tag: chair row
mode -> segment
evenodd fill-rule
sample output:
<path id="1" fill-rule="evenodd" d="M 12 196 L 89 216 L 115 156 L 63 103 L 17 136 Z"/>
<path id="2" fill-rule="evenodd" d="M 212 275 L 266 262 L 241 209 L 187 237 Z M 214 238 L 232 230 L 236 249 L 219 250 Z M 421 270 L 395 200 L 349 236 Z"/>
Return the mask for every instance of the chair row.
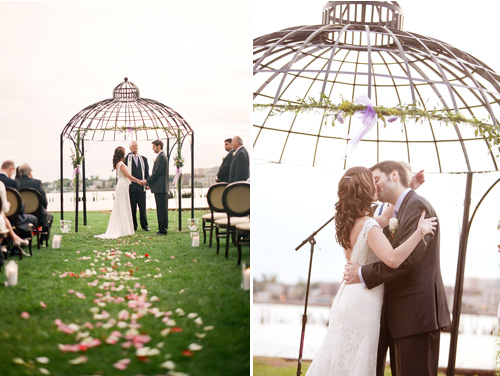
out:
<path id="1" fill-rule="evenodd" d="M 18 219 L 24 205 L 24 213 L 36 216 L 38 219 L 41 209 L 42 211 L 42 197 L 38 191 L 32 188 L 22 188 L 18 191 L 10 187 L 6 187 L 7 200 L 10 202 L 10 208 L 6 215 L 10 222 L 15 232 L 21 237 L 21 232 L 18 226 Z M 50 235 L 50 230 L 44 232 L 40 224 L 33 228 L 30 224 L 30 230 L 26 232 L 24 238 L 28 239 L 30 255 L 32 255 L 32 248 L 33 236 L 35 235 L 37 239 L 37 249 L 41 248 L 40 235 L 46 235 L 46 246 L 48 246 Z M 50 229 L 50 225 L 46 228 Z"/>
<path id="2" fill-rule="evenodd" d="M 220 239 L 225 239 L 225 257 L 228 258 L 230 237 L 236 246 L 238 251 L 238 266 L 241 262 L 241 245 L 250 245 L 250 183 L 246 182 L 235 182 L 230 184 L 226 183 L 217 183 L 211 186 L 207 193 L 207 201 L 211 212 L 202 216 L 204 243 L 206 243 L 206 231 L 209 231 L 209 247 L 211 247 L 213 238 L 214 227 L 217 244 L 217 253 L 219 253 L 220 245 Z"/>

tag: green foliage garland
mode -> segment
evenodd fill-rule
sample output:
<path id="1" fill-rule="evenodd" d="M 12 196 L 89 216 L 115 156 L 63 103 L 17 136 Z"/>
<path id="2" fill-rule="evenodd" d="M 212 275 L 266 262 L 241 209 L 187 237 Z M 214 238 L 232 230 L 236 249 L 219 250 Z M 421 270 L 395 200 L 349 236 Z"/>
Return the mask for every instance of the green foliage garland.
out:
<path id="1" fill-rule="evenodd" d="M 439 121 L 447 125 L 459 123 L 467 124 L 475 128 L 474 133 L 476 137 L 480 135 L 494 145 L 500 150 L 500 127 L 495 125 L 488 124 L 486 121 L 475 118 L 468 118 L 459 113 L 444 109 L 425 110 L 421 108 L 417 104 L 403 105 L 401 104 L 395 107 L 375 106 L 373 107 L 379 119 L 383 121 L 385 128 L 388 122 L 392 122 L 394 117 L 398 118 L 404 123 L 407 119 L 411 119 L 422 122 L 424 119 Z M 352 116 L 357 112 L 365 110 L 368 106 L 358 104 L 344 98 L 340 104 L 335 104 L 322 93 L 319 101 L 314 98 L 310 97 L 303 99 L 298 98 L 295 102 L 287 101 L 286 104 L 254 104 L 254 110 L 261 110 L 272 109 L 271 115 L 285 113 L 287 112 L 297 114 L 306 112 L 325 113 L 337 114 L 331 117 L 332 125 L 335 125 L 335 121 L 337 117 Z"/>

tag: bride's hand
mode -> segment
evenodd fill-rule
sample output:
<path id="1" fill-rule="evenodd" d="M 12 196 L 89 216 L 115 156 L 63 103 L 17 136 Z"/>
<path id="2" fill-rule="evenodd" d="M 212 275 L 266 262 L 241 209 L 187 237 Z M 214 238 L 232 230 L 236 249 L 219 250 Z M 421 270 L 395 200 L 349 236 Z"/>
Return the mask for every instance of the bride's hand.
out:
<path id="1" fill-rule="evenodd" d="M 417 227 L 421 228 L 423 235 L 424 236 L 428 234 L 430 234 L 434 235 L 434 230 L 436 229 L 437 225 L 437 217 L 435 217 L 425 218 L 426 211 L 424 210 L 423 210 Z"/>

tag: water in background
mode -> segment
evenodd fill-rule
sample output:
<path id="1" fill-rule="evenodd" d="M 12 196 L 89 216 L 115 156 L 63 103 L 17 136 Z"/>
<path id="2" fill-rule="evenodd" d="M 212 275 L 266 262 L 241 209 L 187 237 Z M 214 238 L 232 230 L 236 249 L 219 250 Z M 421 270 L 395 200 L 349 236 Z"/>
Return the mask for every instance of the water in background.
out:
<path id="1" fill-rule="evenodd" d="M 267 304 L 253 303 L 252 314 L 253 356 L 275 357 L 297 359 L 299 354 L 299 346 L 302 324 L 303 306 L 287 304 Z M 476 315 L 462 314 L 460 320 L 456 365 L 456 368 L 494 370 L 496 353 L 499 349 L 496 343 L 498 339 L 499 321 L 497 317 Z M 321 344 L 327 329 L 330 307 L 326 306 L 308 306 L 308 323 L 306 327 L 302 359 L 313 359 L 314 355 Z M 450 337 L 449 333 L 441 333 L 439 367 L 447 368 L 448 363 Z"/>
<path id="2" fill-rule="evenodd" d="M 87 211 L 111 210 L 113 205 L 114 197 L 114 190 L 110 191 L 86 191 Z M 194 208 L 208 208 L 206 194 L 209 188 L 194 188 Z M 60 192 L 52 192 L 47 194 L 48 204 L 48 210 L 52 212 L 60 211 Z M 63 207 L 65 211 L 75 211 L 75 192 L 66 192 L 62 194 L 64 198 Z M 146 193 L 146 209 L 156 209 L 154 195 L 149 189 Z M 176 197 L 168 200 L 168 205 L 169 209 L 178 209 L 178 199 Z M 181 208 L 191 208 L 191 198 L 183 198 L 181 201 Z M 83 196 L 82 192 L 79 192 L 80 201 L 79 204 L 79 211 L 83 210 L 83 202 L 81 201 Z M 191 193 L 191 188 L 182 189 L 182 193 Z M 175 195 L 178 194 L 176 190 Z"/>

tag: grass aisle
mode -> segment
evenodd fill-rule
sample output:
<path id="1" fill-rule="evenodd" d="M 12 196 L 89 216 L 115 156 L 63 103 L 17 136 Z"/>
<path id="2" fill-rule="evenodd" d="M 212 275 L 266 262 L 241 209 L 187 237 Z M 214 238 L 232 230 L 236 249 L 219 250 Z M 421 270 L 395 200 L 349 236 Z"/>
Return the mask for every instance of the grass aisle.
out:
<path id="1" fill-rule="evenodd" d="M 78 233 L 63 234 L 61 249 L 34 248 L 34 256 L 21 261 L 14 257 L 19 267 L 18 286 L 4 288 L 5 272 L 0 279 L 0 311 L 2 323 L 0 333 L 0 375 L 194 375 L 248 375 L 250 371 L 250 292 L 240 289 L 241 267 L 237 266 L 237 249 L 232 245 L 228 260 L 201 242 L 200 248 L 192 248 L 186 224 L 191 212 L 183 212 L 183 231 L 179 233 L 177 212 L 170 212 L 169 233 L 167 237 L 156 237 L 156 211 L 148 211 L 148 218 L 152 231 L 147 233 L 139 229 L 134 236 L 111 240 L 102 240 L 92 237 L 105 231 L 110 212 L 88 212 L 88 227 L 80 226 Z M 59 234 L 59 216 L 55 213 L 53 234 Z M 250 259 L 248 247 L 243 247 L 243 262 L 249 263 Z M 74 219 L 74 213 L 65 213 L 65 219 Z M 200 217 L 203 212 L 196 212 L 195 216 Z"/>

